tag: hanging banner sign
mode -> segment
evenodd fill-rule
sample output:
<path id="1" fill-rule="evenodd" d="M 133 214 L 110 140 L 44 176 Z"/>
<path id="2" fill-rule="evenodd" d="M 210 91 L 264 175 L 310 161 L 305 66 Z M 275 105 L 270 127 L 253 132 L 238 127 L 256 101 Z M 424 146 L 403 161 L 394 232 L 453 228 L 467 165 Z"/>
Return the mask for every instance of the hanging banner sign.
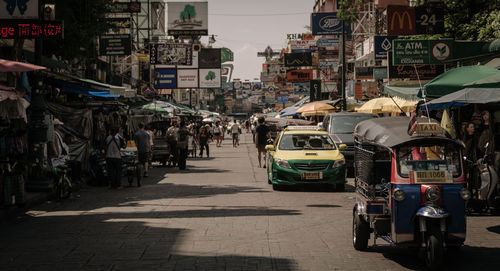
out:
<path id="1" fill-rule="evenodd" d="M 289 82 L 293 83 L 298 82 L 308 82 L 313 79 L 313 74 L 311 69 L 306 69 L 308 70 L 292 70 L 287 72 L 287 74 L 286 81 Z"/>
<path id="2" fill-rule="evenodd" d="M 319 61 L 318 64 L 318 69 L 334 69 L 338 67 L 339 65 L 339 61 Z"/>
<path id="3" fill-rule="evenodd" d="M 0 39 L 33 39 L 37 38 L 48 39 L 60 39 L 64 38 L 63 25 L 63 21 L 50 21 L 26 20 L 0 20 Z"/>
<path id="4" fill-rule="evenodd" d="M 189 44 L 149 44 L 150 52 L 150 64 L 173 65 L 186 65 L 188 66 L 192 65 L 192 46 Z"/>
<path id="5" fill-rule="evenodd" d="M 22 1 L 18 0 L 17 1 L 13 0 L 3 0 L 0 5 L 0 19 L 39 19 L 39 1 L 37 0 L 26 1 L 26 0 Z"/>
<path id="6" fill-rule="evenodd" d="M 329 13 L 311 13 L 311 20 L 312 34 L 316 36 L 317 35 L 341 35 L 342 31 L 343 21 L 337 17 L 337 12 L 333 12 Z M 351 35 L 351 29 L 349 25 L 344 26 L 344 31 L 346 35 Z"/>
<path id="7" fill-rule="evenodd" d="M 441 74 L 444 73 L 444 65 L 416 65 L 416 67 L 412 65 L 410 66 L 396 66 L 392 65 L 392 61 L 388 61 L 388 75 L 390 79 L 397 78 L 404 79 L 406 78 L 412 80 L 428 80 L 432 79 Z M 390 59 L 393 53 L 389 52 L 388 60 Z M 416 74 L 418 70 L 418 75 Z"/>
<path id="8" fill-rule="evenodd" d="M 198 88 L 199 79 L 198 78 L 198 69 L 177 69 L 177 88 Z"/>
<path id="9" fill-rule="evenodd" d="M 130 35 L 104 35 L 99 37 L 99 54 L 102 56 L 110 56 L 117 55 L 115 56 L 131 55 L 131 39 Z"/>
<path id="10" fill-rule="evenodd" d="M 155 84 L 155 88 L 160 89 L 170 89 L 177 88 L 176 80 L 176 76 L 177 72 L 176 69 L 172 69 L 156 68 L 155 71 L 155 78 L 154 80 Z"/>
<path id="11" fill-rule="evenodd" d="M 340 43 L 338 38 L 322 38 L 318 40 L 318 47 L 329 47 L 338 48 Z"/>
<path id="12" fill-rule="evenodd" d="M 107 12 L 110 13 L 140 13 L 141 11 L 141 3 L 139 2 L 116 2 L 114 3 L 109 3 L 107 7 Z"/>
<path id="13" fill-rule="evenodd" d="M 208 2 L 168 2 L 168 27 L 168 35 L 173 36 L 197 36 L 208 35 Z"/>
<path id="14" fill-rule="evenodd" d="M 393 57 L 392 61 L 394 65 L 430 64 L 444 64 L 441 62 L 452 59 L 454 40 L 399 40 L 397 39 L 393 41 Z"/>
<path id="15" fill-rule="evenodd" d="M 199 64 L 199 68 L 216 68 L 220 69 L 221 67 L 221 49 L 219 48 L 202 48 L 199 53 L 199 57 L 198 62 Z"/>
<path id="16" fill-rule="evenodd" d="M 319 47 L 318 49 L 319 55 L 319 59 L 337 59 L 339 56 L 339 51 L 337 50 L 330 50 L 324 47 Z"/>
<path id="17" fill-rule="evenodd" d="M 199 72 L 199 87 L 202 88 L 220 88 L 221 86 L 221 73 L 220 75 L 221 70 L 219 69 L 200 69 Z"/>
<path id="18" fill-rule="evenodd" d="M 374 47 L 375 59 L 379 60 L 383 60 L 387 59 L 387 52 L 392 50 L 392 41 L 398 37 L 396 36 L 375 36 L 374 39 Z"/>
<path id="19" fill-rule="evenodd" d="M 303 66 L 312 66 L 312 58 L 311 53 L 292 53 L 288 54 L 285 54 L 285 65 L 286 67 Z"/>

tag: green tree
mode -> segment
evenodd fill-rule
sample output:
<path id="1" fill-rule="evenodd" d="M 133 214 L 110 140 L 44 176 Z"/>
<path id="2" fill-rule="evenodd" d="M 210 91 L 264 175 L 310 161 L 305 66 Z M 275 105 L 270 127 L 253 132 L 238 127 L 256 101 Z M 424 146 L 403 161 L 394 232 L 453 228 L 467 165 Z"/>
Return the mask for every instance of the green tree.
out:
<path id="1" fill-rule="evenodd" d="M 209 71 L 207 75 L 206 74 L 205 79 L 211 81 L 215 79 L 216 78 L 216 74 L 212 71 Z"/>
<path id="2" fill-rule="evenodd" d="M 191 20 L 191 18 L 196 16 L 196 14 L 194 6 L 187 4 L 182 12 L 181 11 L 180 18 L 185 21 L 187 18 L 187 20 Z"/>

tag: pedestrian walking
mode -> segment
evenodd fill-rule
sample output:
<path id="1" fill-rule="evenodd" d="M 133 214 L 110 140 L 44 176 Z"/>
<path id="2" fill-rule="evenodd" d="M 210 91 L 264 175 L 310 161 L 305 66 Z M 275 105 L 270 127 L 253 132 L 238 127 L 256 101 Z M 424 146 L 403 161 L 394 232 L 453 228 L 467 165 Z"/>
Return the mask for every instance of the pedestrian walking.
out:
<path id="1" fill-rule="evenodd" d="M 269 126 L 265 125 L 265 121 L 264 117 L 260 117 L 258 120 L 259 124 L 257 128 L 256 129 L 255 137 L 256 147 L 258 151 L 258 155 L 259 167 L 261 167 L 261 156 L 263 156 L 264 160 L 264 168 L 266 168 L 265 161 L 267 152 L 265 147 L 267 144 L 268 138 L 269 140 L 270 131 Z"/>
<path id="2" fill-rule="evenodd" d="M 144 123 L 139 123 L 138 128 L 139 126 L 139 131 L 136 132 L 134 138 L 136 145 L 138 153 L 138 158 L 139 162 L 144 168 L 144 177 L 148 177 L 149 175 L 149 157 L 151 154 L 150 136 L 149 135 L 144 129 L 145 127 Z"/>
<path id="3" fill-rule="evenodd" d="M 231 127 L 231 131 L 233 143 L 233 147 L 235 147 L 239 146 L 239 138 L 240 130 L 241 132 L 240 126 L 237 122 L 237 120 L 234 120 L 234 122 Z"/>
<path id="4" fill-rule="evenodd" d="M 177 164 L 177 159 L 178 155 L 177 154 L 177 139 L 178 133 L 177 122 L 173 121 L 167 131 L 167 142 L 169 146 L 170 154 L 169 165 L 173 166 L 174 168 Z"/>
<path id="5" fill-rule="evenodd" d="M 257 121 L 254 121 L 251 126 L 252 138 L 254 144 L 255 142 L 255 136 L 257 125 L 258 127 Z"/>
<path id="6" fill-rule="evenodd" d="M 179 156 L 178 157 L 178 165 L 180 170 L 186 170 L 186 162 L 188 154 L 188 144 L 189 136 L 192 136 L 192 133 L 190 133 L 184 121 L 181 121 L 180 126 L 178 132 L 178 139 L 177 146 L 179 151 L 178 152 Z"/>
<path id="7" fill-rule="evenodd" d="M 220 124 L 221 123 L 217 122 L 216 123 L 213 129 L 214 129 L 214 136 L 216 141 L 216 145 L 217 147 L 221 147 L 222 142 L 223 128 Z"/>
<path id="8" fill-rule="evenodd" d="M 111 188 L 122 189 L 123 187 L 121 183 L 122 161 L 120 153 L 120 148 L 125 145 L 124 139 L 120 136 L 118 132 L 118 128 L 114 127 L 110 129 L 110 135 L 106 138 L 105 143 L 106 143 L 105 152 L 107 170 L 110 178 L 110 184 Z"/>
<path id="9" fill-rule="evenodd" d="M 208 141 L 210 136 L 209 135 L 208 129 L 206 126 L 202 126 L 200 129 L 199 135 L 200 153 L 199 152 L 200 157 L 203 157 L 203 150 L 206 149 L 206 154 L 208 158 L 209 156 L 209 146 Z"/>

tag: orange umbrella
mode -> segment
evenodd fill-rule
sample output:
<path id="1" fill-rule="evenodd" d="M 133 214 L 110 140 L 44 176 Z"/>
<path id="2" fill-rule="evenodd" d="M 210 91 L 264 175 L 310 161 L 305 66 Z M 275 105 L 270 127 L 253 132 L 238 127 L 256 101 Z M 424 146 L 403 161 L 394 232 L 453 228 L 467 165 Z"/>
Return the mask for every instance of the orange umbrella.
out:
<path id="1" fill-rule="evenodd" d="M 335 108 L 332 106 L 323 102 L 313 102 L 306 104 L 299 108 L 296 112 L 297 113 L 301 113 L 304 115 L 310 116 L 317 115 L 325 115 L 329 113 L 330 112 L 335 111 Z"/>

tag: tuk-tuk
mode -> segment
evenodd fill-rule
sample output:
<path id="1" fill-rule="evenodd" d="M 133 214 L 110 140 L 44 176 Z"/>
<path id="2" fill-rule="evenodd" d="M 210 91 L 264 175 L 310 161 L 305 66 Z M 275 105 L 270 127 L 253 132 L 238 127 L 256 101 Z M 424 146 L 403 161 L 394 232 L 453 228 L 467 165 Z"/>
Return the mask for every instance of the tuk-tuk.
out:
<path id="1" fill-rule="evenodd" d="M 392 245 L 418 248 L 420 257 L 424 257 L 428 269 L 437 270 L 442 266 L 444 252 L 458 248 L 463 245 L 466 237 L 466 227 L 465 204 L 471 195 L 465 187 L 462 158 L 463 143 L 448 137 L 435 120 L 420 118 L 410 124 L 410 118 L 406 117 L 374 118 L 360 122 L 354 130 L 355 144 L 355 155 L 354 160 L 355 176 L 356 203 L 353 209 L 353 245 L 356 250 L 363 250 L 367 248 L 369 239 L 373 237 L 373 244 L 376 245 L 376 239 L 380 238 Z"/>

